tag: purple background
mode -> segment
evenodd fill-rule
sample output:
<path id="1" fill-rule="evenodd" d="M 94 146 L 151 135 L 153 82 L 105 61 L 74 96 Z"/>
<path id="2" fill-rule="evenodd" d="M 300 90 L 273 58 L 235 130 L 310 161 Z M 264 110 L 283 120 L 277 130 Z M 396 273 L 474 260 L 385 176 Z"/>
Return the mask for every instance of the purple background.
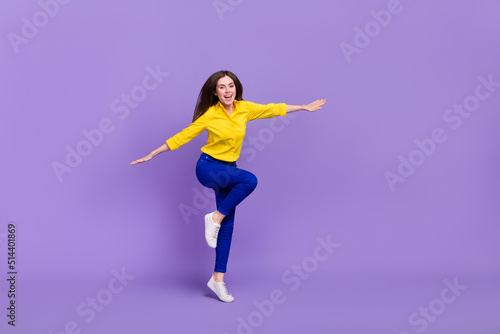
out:
<path id="1" fill-rule="evenodd" d="M 499 1 L 456 1 L 402 0 L 388 25 L 372 34 L 371 42 L 348 60 L 339 47 L 343 42 L 354 45 L 355 29 L 375 20 L 371 13 L 386 9 L 389 1 L 263 0 L 222 2 L 232 9 L 219 16 L 212 1 L 70 1 L 15 50 L 7 34 L 22 34 L 23 18 L 44 17 L 37 1 L 0 2 L 1 112 L 0 272 L 1 333 L 63 333 L 65 324 L 74 321 L 83 333 L 353 333 L 500 333 L 500 272 L 498 155 L 500 86 L 455 130 L 442 114 L 474 93 L 480 76 L 500 82 Z M 197 181 L 193 168 L 207 137 L 205 133 L 175 152 L 166 152 L 147 163 L 130 167 L 129 162 L 145 155 L 189 124 L 199 90 L 209 75 L 222 68 L 235 72 L 244 85 L 244 99 L 259 103 L 282 102 L 302 105 L 324 97 L 328 103 L 317 113 L 300 112 L 286 117 L 289 122 L 262 120 L 249 123 L 239 166 L 255 173 L 260 181 L 256 191 L 238 207 L 226 282 L 237 301 L 231 304 L 219 303 L 205 285 L 213 269 L 214 252 L 205 245 L 202 217 L 214 209 L 214 200 Z M 406 159 L 418 148 L 414 141 L 428 139 L 435 128 L 441 128 L 447 138 L 392 192 L 383 173 L 397 173 L 400 155 Z M 74 149 L 86 139 L 81 131 L 95 129 L 106 118 L 113 126 L 74 169 L 59 180 L 51 165 L 56 161 L 65 164 L 67 145 Z M 7 223 L 17 223 L 17 327 L 7 326 Z M 88 298 L 105 297 L 113 269 L 135 276 L 89 323 L 75 309 Z M 169 73 L 130 113 L 113 112 L 112 102 L 142 85 L 147 66 Z M 293 267 L 311 261 L 319 237 L 341 244 L 326 261 L 318 263 L 295 291 L 281 276 Z M 425 325 L 410 324 L 409 317 L 424 307 L 437 307 L 445 282 L 456 280 L 467 288 Z M 259 315 L 254 302 L 268 299 L 274 289 L 281 290 L 285 299 L 269 316 Z M 239 317 L 257 326 L 239 330 Z M 195 212 L 187 218 L 180 211 L 188 206 Z"/>

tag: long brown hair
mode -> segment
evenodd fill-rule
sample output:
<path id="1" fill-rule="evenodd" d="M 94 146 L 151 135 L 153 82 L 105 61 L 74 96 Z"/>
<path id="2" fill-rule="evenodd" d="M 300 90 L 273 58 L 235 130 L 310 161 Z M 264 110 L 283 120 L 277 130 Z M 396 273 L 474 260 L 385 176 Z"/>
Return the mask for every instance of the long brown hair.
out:
<path id="1" fill-rule="evenodd" d="M 218 80 L 223 77 L 228 76 L 232 79 L 236 87 L 236 95 L 235 100 L 242 100 L 243 91 L 243 87 L 241 83 L 235 74 L 230 71 L 226 70 L 223 70 L 216 72 L 209 77 L 203 86 L 199 94 L 197 102 L 194 111 L 193 118 L 193 122 L 201 116 L 212 106 L 217 104 L 219 100 L 218 96 L 214 95 L 214 94 Z"/>

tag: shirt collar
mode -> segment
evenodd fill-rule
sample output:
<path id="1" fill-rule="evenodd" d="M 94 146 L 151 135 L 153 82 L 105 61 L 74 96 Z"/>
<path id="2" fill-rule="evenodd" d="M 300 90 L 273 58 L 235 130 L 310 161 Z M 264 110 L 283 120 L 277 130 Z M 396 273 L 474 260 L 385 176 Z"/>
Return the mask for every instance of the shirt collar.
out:
<path id="1" fill-rule="evenodd" d="M 227 113 L 227 112 L 224 106 L 221 102 L 220 100 L 219 100 L 216 106 L 220 109 L 226 113 Z M 233 101 L 234 109 L 232 113 L 236 111 L 238 109 L 239 105 L 239 103 L 240 101 L 235 100 Z"/>

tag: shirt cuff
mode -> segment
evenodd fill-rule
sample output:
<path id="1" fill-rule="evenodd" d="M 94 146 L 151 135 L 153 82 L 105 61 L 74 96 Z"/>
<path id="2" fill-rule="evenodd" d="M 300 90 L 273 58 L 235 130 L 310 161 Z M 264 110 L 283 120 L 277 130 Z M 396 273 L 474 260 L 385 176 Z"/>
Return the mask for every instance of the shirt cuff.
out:
<path id="1" fill-rule="evenodd" d="M 167 140 L 166 141 L 167 146 L 169 147 L 171 151 L 175 150 L 180 146 L 175 145 L 173 138 L 174 137 L 172 137 Z"/>
<path id="2" fill-rule="evenodd" d="M 284 103 L 280 103 L 278 104 L 280 108 L 279 112 L 279 116 L 285 116 L 286 114 L 286 104 Z"/>

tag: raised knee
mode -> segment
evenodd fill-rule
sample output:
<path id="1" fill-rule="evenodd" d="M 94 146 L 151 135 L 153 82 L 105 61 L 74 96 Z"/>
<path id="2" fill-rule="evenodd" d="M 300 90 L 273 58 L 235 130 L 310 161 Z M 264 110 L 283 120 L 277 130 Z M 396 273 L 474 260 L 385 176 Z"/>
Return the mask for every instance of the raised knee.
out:
<path id="1" fill-rule="evenodd" d="M 248 187 L 252 189 L 252 190 L 256 188 L 258 182 L 257 177 L 253 174 L 249 174 L 247 180 Z"/>

